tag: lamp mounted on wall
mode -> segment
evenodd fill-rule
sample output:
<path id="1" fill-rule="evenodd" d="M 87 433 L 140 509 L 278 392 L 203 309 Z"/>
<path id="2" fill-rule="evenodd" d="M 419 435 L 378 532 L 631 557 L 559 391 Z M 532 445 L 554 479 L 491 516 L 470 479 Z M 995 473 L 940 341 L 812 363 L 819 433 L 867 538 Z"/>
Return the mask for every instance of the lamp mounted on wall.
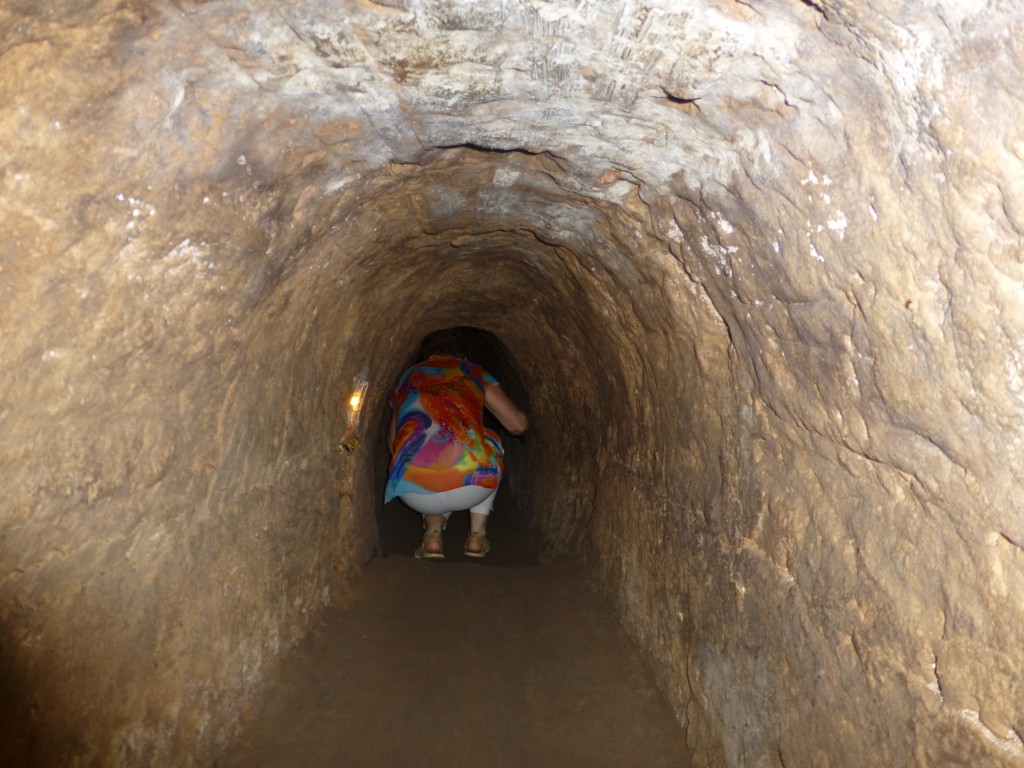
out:
<path id="1" fill-rule="evenodd" d="M 352 452 L 358 444 L 358 438 L 356 431 L 365 401 L 366 392 L 368 387 L 368 380 L 365 375 L 361 375 L 354 380 L 353 389 L 347 401 L 346 426 L 345 433 L 334 448 L 334 452 Z"/>

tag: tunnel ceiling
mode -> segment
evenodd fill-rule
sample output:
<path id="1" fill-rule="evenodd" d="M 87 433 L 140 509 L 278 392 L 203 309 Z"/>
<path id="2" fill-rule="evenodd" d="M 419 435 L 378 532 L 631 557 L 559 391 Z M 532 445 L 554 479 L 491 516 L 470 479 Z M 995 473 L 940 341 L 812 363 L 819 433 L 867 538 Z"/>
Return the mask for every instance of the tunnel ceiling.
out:
<path id="1" fill-rule="evenodd" d="M 647 655 L 703 766 L 1013 765 L 1024 759 L 1024 660 L 1016 630 L 1024 619 L 1024 493 L 1016 470 L 1024 461 L 1023 136 L 1024 13 L 1019 2 L 847 0 L 481 0 L 11 1 L 0 6 L 0 356 L 0 485 L 7 491 L 0 551 L 0 684 L 12 680 L 0 764 L 34 750 L 36 764 L 207 765 L 224 751 L 275 665 L 332 600 L 343 601 L 375 551 L 387 392 L 427 331 L 462 324 L 489 332 L 501 344 L 531 418 L 529 443 L 510 447 L 510 494 L 547 552 L 582 556 Z M 345 412 L 350 392 L 366 384 L 364 412 Z"/>

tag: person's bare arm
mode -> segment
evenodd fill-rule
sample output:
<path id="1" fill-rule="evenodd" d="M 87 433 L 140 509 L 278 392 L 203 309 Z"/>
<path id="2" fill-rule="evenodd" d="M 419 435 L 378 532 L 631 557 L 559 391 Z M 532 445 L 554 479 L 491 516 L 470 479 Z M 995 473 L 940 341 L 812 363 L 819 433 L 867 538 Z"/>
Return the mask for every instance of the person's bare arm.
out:
<path id="1" fill-rule="evenodd" d="M 526 414 L 519 410 L 499 385 L 494 385 L 486 388 L 485 395 L 485 405 L 494 415 L 506 430 L 514 435 L 522 435 L 528 428 L 528 419 Z"/>

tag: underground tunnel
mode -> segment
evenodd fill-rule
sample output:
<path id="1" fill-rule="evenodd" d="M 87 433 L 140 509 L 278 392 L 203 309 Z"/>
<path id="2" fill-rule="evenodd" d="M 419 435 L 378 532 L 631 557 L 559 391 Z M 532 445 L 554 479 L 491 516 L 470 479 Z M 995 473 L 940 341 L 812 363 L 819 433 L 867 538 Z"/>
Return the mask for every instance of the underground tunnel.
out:
<path id="1" fill-rule="evenodd" d="M 701 767 L 1015 766 L 1024 763 L 1024 486 L 1018 476 L 1024 453 L 1024 174 L 1023 7 L 1018 1 L 792 0 L 559 0 L 13 1 L 0 7 L 0 360 L 0 478 L 4 492 L 0 541 L 0 762 L 38 766 L 210 766 L 230 747 L 270 676 L 330 605 L 344 602 L 378 552 L 388 393 L 422 337 L 436 329 L 468 325 L 498 342 L 532 421 L 528 442 L 510 445 L 516 509 L 545 558 L 578 557 L 648 662 Z M 356 420 L 348 402 L 365 391 Z"/>

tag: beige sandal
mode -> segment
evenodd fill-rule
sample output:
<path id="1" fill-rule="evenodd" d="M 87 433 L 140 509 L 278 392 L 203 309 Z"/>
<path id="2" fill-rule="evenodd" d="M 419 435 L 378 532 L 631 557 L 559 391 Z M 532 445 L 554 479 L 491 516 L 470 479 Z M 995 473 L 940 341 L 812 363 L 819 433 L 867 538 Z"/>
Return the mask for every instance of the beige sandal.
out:
<path id="1" fill-rule="evenodd" d="M 416 559 L 439 560 L 444 560 L 442 531 L 428 531 L 424 532 L 423 538 L 420 545 L 415 551 L 414 555 Z M 436 538 L 441 550 L 436 552 L 428 551 L 426 547 L 428 539 Z"/>
<path id="2" fill-rule="evenodd" d="M 489 541 L 485 535 L 471 532 L 465 543 L 464 554 L 469 557 L 478 558 L 484 558 L 490 549 L 490 545 Z"/>

